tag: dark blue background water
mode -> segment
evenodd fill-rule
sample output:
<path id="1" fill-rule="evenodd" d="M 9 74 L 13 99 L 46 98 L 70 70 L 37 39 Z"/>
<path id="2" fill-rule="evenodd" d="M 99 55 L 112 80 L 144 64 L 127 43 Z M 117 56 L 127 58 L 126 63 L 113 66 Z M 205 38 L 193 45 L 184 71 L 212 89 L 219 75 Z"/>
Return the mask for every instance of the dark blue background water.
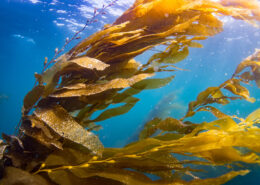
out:
<path id="1" fill-rule="evenodd" d="M 0 23 L 1 27 L 0 32 L 0 60 L 1 64 L 0 75 L 0 114 L 1 120 L 0 131 L 10 134 L 14 133 L 14 128 L 18 123 L 20 117 L 23 98 L 28 91 L 33 87 L 34 81 L 34 72 L 40 72 L 42 68 L 45 57 L 52 58 L 55 48 L 60 48 L 64 44 L 66 37 L 71 37 L 75 31 L 79 29 L 88 17 L 90 17 L 94 7 L 98 7 L 102 6 L 103 1 L 85 0 L 80 1 L 76 0 L 64 1 L 44 0 L 0 0 Z M 253 53 L 255 48 L 260 48 L 260 31 L 257 29 L 241 21 L 236 21 L 230 18 L 225 18 L 224 32 L 205 41 L 200 42 L 205 46 L 201 49 L 194 48 L 190 50 L 190 55 L 186 60 L 181 62 L 178 66 L 190 70 L 173 73 L 177 76 L 171 84 L 161 89 L 146 91 L 137 96 L 140 100 L 134 108 L 128 113 L 122 116 L 110 119 L 101 123 L 103 128 L 98 134 L 105 146 L 112 147 L 122 147 L 128 142 L 135 139 L 135 133 L 142 124 L 152 116 L 159 116 L 164 117 L 171 116 L 179 118 L 184 115 L 189 102 L 196 99 L 197 94 L 210 86 L 217 86 L 231 77 L 236 67 L 244 58 Z M 260 107 L 260 92 L 255 85 L 253 87 L 249 87 L 251 94 L 257 101 L 253 104 L 243 101 L 236 101 L 221 108 L 224 112 L 231 115 L 235 114 L 241 117 L 244 117 L 254 110 Z M 109 10 L 107 15 L 99 18 L 99 22 L 92 25 L 81 35 L 83 38 L 100 29 L 104 24 L 111 23 L 125 10 L 129 7 L 132 0 L 125 1 L 121 0 L 118 5 Z M 257 175 L 260 175 L 259 168 L 257 168 L 247 176 L 237 178 L 228 184 L 257 184 L 258 180 Z M 197 122 L 208 121 L 214 119 L 210 114 L 200 113 L 192 119 Z M 147 61 L 151 52 L 147 52 L 141 56 L 136 57 L 138 61 L 143 62 Z M 70 47 L 77 43 L 75 41 Z"/>

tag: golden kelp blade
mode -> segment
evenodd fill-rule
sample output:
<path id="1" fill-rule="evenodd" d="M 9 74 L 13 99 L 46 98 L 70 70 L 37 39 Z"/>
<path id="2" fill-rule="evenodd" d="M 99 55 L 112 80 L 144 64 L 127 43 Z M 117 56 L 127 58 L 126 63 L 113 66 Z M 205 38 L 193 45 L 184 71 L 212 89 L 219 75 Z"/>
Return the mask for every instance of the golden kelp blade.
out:
<path id="1" fill-rule="evenodd" d="M 254 98 L 250 97 L 250 93 L 248 89 L 242 85 L 242 82 L 247 83 L 254 80 L 259 87 L 260 71 L 260 50 L 256 48 L 256 50 L 253 54 L 249 56 L 238 65 L 231 79 L 227 80 L 217 87 L 210 87 L 205 90 L 198 95 L 196 100 L 189 103 L 189 108 L 185 116 L 180 120 L 183 120 L 194 115 L 199 111 L 209 111 L 219 118 L 227 116 L 219 110 L 213 107 L 206 105 L 216 103 L 225 105 L 225 104 L 229 103 L 229 100 L 244 99 L 252 103 L 256 102 Z M 230 91 L 234 96 L 226 96 L 222 89 Z M 241 72 L 249 68 L 252 70 L 244 72 L 240 75 Z"/>
<path id="2" fill-rule="evenodd" d="M 260 108 L 258 109 L 257 110 L 253 112 L 249 115 L 248 116 L 245 120 L 246 121 L 244 122 L 248 124 L 251 125 L 256 122 L 259 122 L 260 120 Z"/>
<path id="3" fill-rule="evenodd" d="M 133 85 L 138 82 L 148 77 L 154 76 L 152 75 L 154 74 L 149 74 L 145 73 L 147 74 L 139 74 L 132 77 L 128 79 L 118 78 L 103 84 L 77 84 L 70 86 L 62 88 L 64 89 L 59 89 L 50 96 L 59 98 L 66 97 L 72 97 L 87 96 L 95 94 L 101 93 L 110 89 L 121 89 L 126 88 Z"/>
<path id="4" fill-rule="evenodd" d="M 183 154 L 184 155 L 201 157 L 212 162 L 214 164 L 224 164 L 231 163 L 237 161 L 242 161 L 248 163 L 260 163 L 260 158 L 258 154 L 260 146 L 258 143 L 260 142 L 260 137 L 259 133 L 260 129 L 254 126 L 254 125 L 259 118 L 259 110 L 256 110 L 256 112 L 251 114 L 247 120 L 253 119 L 254 121 L 251 121 L 246 125 L 237 124 L 235 121 L 230 118 L 225 118 L 221 119 L 208 123 L 207 122 L 197 125 L 193 131 L 183 137 L 178 139 L 161 141 L 154 138 L 148 138 L 132 144 L 118 151 L 116 155 L 117 157 L 131 154 L 132 155 L 134 154 L 141 157 L 145 157 L 150 153 L 161 151 L 173 153 Z M 252 151 L 245 154 L 242 153 L 238 150 L 233 147 L 244 147 Z"/>
<path id="5" fill-rule="evenodd" d="M 255 49 L 255 52 L 240 63 L 237 68 L 234 74 L 233 73 L 233 77 L 239 77 L 247 81 L 255 81 L 258 87 L 260 88 L 260 49 Z M 250 70 L 242 73 L 243 74 L 239 75 L 243 70 L 247 69 L 250 68 Z"/>
<path id="6" fill-rule="evenodd" d="M 101 142 L 99 141 L 98 137 L 93 134 L 94 133 L 89 132 L 86 130 L 81 126 L 69 115 L 67 111 L 60 106 L 56 105 L 58 106 L 46 108 L 40 108 L 36 109 L 34 113 L 37 117 L 48 125 L 51 129 L 62 137 L 83 146 L 98 155 L 101 155 L 103 150 L 103 146 Z"/>
<path id="7" fill-rule="evenodd" d="M 51 149 L 55 147 L 62 150 L 63 149 L 62 144 L 60 141 L 61 137 L 62 136 L 60 136 L 54 132 L 42 121 L 33 116 L 26 116 L 28 117 L 24 117 L 23 123 L 20 129 L 26 135 L 36 140 L 41 144 Z"/>
<path id="8" fill-rule="evenodd" d="M 41 77 L 42 83 L 46 83 L 44 95 L 47 96 L 52 93 L 54 89 L 58 84 L 59 78 L 62 74 L 67 72 L 70 71 L 78 71 L 81 69 L 92 70 L 96 70 L 101 71 L 106 69 L 109 65 L 106 64 L 96 59 L 87 57 L 83 57 L 72 60 L 68 60 L 66 55 L 62 55 L 53 66 L 46 71 L 45 71 Z"/>

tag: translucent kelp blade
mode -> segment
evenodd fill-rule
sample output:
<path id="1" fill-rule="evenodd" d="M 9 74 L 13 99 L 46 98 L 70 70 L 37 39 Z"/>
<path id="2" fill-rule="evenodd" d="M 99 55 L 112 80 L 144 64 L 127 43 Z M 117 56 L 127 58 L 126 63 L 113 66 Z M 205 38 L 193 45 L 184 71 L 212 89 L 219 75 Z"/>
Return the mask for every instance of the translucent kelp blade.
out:
<path id="1" fill-rule="evenodd" d="M 145 153 L 154 152 L 160 150 L 176 153 L 183 153 L 181 154 L 189 153 L 196 156 L 204 158 L 208 160 L 212 160 L 212 162 L 217 164 L 222 163 L 231 163 L 235 161 L 242 161 L 248 163 L 259 163 L 260 159 L 257 153 L 253 153 L 243 154 L 238 150 L 234 150 L 233 146 L 234 147 L 238 146 L 247 148 L 258 153 L 260 145 L 254 144 L 259 142 L 260 138 L 258 134 L 256 134 L 259 130 L 259 128 L 253 126 L 249 128 L 238 124 L 230 118 L 226 118 L 218 120 L 208 123 L 204 123 L 197 126 L 193 131 L 182 138 L 175 140 L 159 141 L 151 138 L 139 141 L 139 142 L 129 145 L 120 152 L 121 154 L 125 153 L 129 153 L 137 155 L 142 155 Z M 132 153 L 134 151 L 137 153 Z"/>
<path id="2" fill-rule="evenodd" d="M 187 134 L 191 132 L 196 126 L 195 124 L 191 124 L 187 125 L 181 121 L 180 120 L 169 117 L 163 120 L 159 118 L 155 118 L 152 120 L 146 123 L 142 131 L 140 132 L 139 137 L 140 140 L 143 139 L 147 138 L 153 135 L 159 130 L 167 132 L 174 132 L 175 134 L 177 133 L 180 135 L 175 135 L 171 138 L 173 139 L 177 137 L 178 138 L 182 136 L 184 135 L 182 134 Z"/>
<path id="3" fill-rule="evenodd" d="M 94 43 L 98 41 L 102 41 L 104 38 L 110 34 L 120 32 L 122 32 L 122 30 L 128 23 L 129 22 L 125 22 L 123 23 L 118 25 L 111 27 L 113 26 L 108 27 L 105 29 L 95 33 L 89 37 L 85 39 L 72 49 L 69 53 L 71 55 L 76 55 L 80 52 L 82 52 L 89 48 Z"/>
<path id="4" fill-rule="evenodd" d="M 152 64 L 154 65 L 155 64 L 170 63 L 174 64 L 179 62 L 183 60 L 189 55 L 189 51 L 188 46 L 191 47 L 195 47 L 199 48 L 204 47 L 199 43 L 195 42 L 191 42 L 194 40 L 202 40 L 208 38 L 206 37 L 194 37 L 188 40 L 186 36 L 182 36 L 184 37 L 177 38 L 166 44 L 169 45 L 165 50 L 159 53 L 154 54 L 149 60 L 146 65 Z"/>
<path id="5" fill-rule="evenodd" d="M 134 101 L 118 107 L 117 108 L 113 108 L 106 110 L 99 115 L 98 117 L 93 120 L 90 121 L 96 122 L 105 120 L 110 118 L 116 116 L 124 114 L 128 112 L 133 108 L 137 101 L 139 101 L 139 99 L 135 98 Z"/>
<path id="6" fill-rule="evenodd" d="M 113 98 L 112 103 L 136 103 L 136 98 L 132 97 L 132 96 L 141 92 L 142 90 L 151 89 L 161 88 L 161 87 L 165 86 L 171 82 L 174 77 L 175 76 L 171 76 L 171 77 L 162 78 L 158 79 L 157 78 L 149 79 L 145 79 L 138 82 L 133 85 L 132 86 L 121 93 L 117 93 Z"/>
<path id="7" fill-rule="evenodd" d="M 229 103 L 229 100 L 244 99 L 252 103 L 256 102 L 254 98 L 250 97 L 250 93 L 248 89 L 242 85 L 243 82 L 247 83 L 248 81 L 253 80 L 257 81 L 259 79 L 258 72 L 260 68 L 259 62 L 260 56 L 258 48 L 254 53 L 241 62 L 236 69 L 234 74 L 233 74 L 231 79 L 227 80 L 217 87 L 210 87 L 205 90 L 198 95 L 196 100 L 189 103 L 189 108 L 185 116 L 180 120 L 183 120 L 188 117 L 190 117 L 196 114 L 196 112 L 203 110 L 204 111 L 208 110 L 212 113 L 217 117 L 225 117 L 225 115 L 218 109 L 211 106 L 206 105 L 216 103 L 225 105 L 225 104 Z M 249 76 L 246 80 L 244 74 L 240 75 L 238 74 L 248 67 L 252 68 L 250 72 L 249 70 L 247 76 Z M 226 96 L 223 89 L 225 89 L 232 93 L 232 94 L 236 96 Z"/>
<path id="8" fill-rule="evenodd" d="M 249 124 L 259 123 L 260 119 L 260 109 L 257 109 L 257 110 L 253 112 L 249 115 L 248 116 L 245 120 L 246 123 Z"/>
<path id="9" fill-rule="evenodd" d="M 183 124 L 180 120 L 179 120 L 169 117 L 159 123 L 158 126 L 159 129 L 165 131 L 175 131 L 179 132 L 181 130 L 188 125 Z"/>
<path id="10" fill-rule="evenodd" d="M 202 92 L 198 95 L 196 100 L 189 103 L 189 107 L 187 112 L 186 114 L 181 120 L 185 119 L 184 118 L 193 116 L 196 112 L 195 110 L 199 107 L 203 105 L 205 105 L 213 103 L 218 102 L 219 99 L 221 99 L 225 101 L 225 102 L 229 102 L 228 101 L 221 91 L 220 87 L 210 87 L 208 88 Z M 215 101 L 214 96 L 217 95 L 217 99 Z"/>
<path id="11" fill-rule="evenodd" d="M 229 117 L 229 116 L 225 114 L 218 109 L 214 107 L 210 106 L 205 106 L 200 108 L 196 111 L 198 112 L 199 111 L 207 111 L 211 112 L 214 116 L 220 119 L 223 118 Z"/>
<path id="12" fill-rule="evenodd" d="M 70 86 L 68 86 L 58 90 L 51 95 L 51 97 L 61 98 L 68 97 L 73 97 L 88 96 L 96 94 L 112 89 L 119 89 L 126 88 L 146 78 L 153 76 L 153 74 L 143 73 L 144 74 L 139 74 L 127 79 L 119 78 L 120 79 L 115 79 L 106 83 L 100 84 L 77 84 Z"/>
<path id="13" fill-rule="evenodd" d="M 173 80 L 175 76 L 171 76 L 169 77 L 158 79 L 146 79 L 136 83 L 133 86 L 132 84 L 132 88 L 143 90 L 146 89 L 155 89 L 160 88 L 167 85 Z"/>
<path id="14" fill-rule="evenodd" d="M 96 136 L 92 133 L 86 130 L 81 126 L 69 115 L 67 111 L 60 106 L 53 106 L 55 107 L 44 108 L 40 108 L 36 109 L 34 113 L 37 117 L 48 125 L 51 129 L 62 137 L 83 146 L 84 147 L 88 149 L 92 152 L 98 154 L 96 155 L 101 155 L 101 154 L 103 150 L 103 146 L 99 140 L 97 136 Z"/>
<path id="15" fill-rule="evenodd" d="M 114 108 L 108 109 L 104 111 L 96 118 L 92 120 L 90 120 L 88 119 L 83 122 L 83 125 L 88 127 L 88 124 L 92 122 L 97 122 L 101 121 L 117 116 L 124 114 L 130 111 L 135 105 L 139 99 L 135 98 L 134 97 L 134 102 L 127 103 L 121 106 Z"/>
<path id="16" fill-rule="evenodd" d="M 192 35 L 195 36 L 212 36 L 222 31 L 222 22 L 217 18 L 215 14 L 219 15 L 232 16 L 236 19 L 242 19 L 256 25 L 255 20 L 259 20 L 259 13 L 258 12 L 259 4 L 254 2 L 255 7 L 247 5 L 251 3 L 242 3 L 238 0 L 234 0 L 231 4 L 224 2 L 214 2 L 207 0 L 201 1 L 175 0 L 177 1 L 161 0 L 156 1 L 138 1 L 120 17 L 115 22 L 112 26 L 108 27 L 94 35 L 89 39 L 85 40 L 76 47 L 70 52 L 76 55 L 82 52 L 87 48 L 87 55 L 91 57 L 97 58 L 107 63 L 112 63 L 121 62 L 131 58 L 158 44 L 164 43 L 166 38 L 170 36 Z M 102 39 L 101 40 L 99 35 L 104 35 Z M 237 8 L 236 4 L 239 4 L 239 8 Z"/>
<path id="17" fill-rule="evenodd" d="M 232 79 L 230 80 L 226 82 L 225 81 L 225 86 L 224 88 L 228 90 L 234 94 L 240 96 L 246 100 L 250 102 L 254 102 L 255 100 L 254 98 L 250 98 L 250 94 L 247 88 L 243 87 L 240 83 L 241 80 L 237 79 Z"/>
<path id="18" fill-rule="evenodd" d="M 259 88 L 260 88 L 260 50 L 258 49 L 256 49 L 254 53 L 248 57 L 243 61 L 239 64 L 234 74 L 233 73 L 233 77 L 239 77 L 247 81 L 251 81 L 254 80 Z M 249 68 L 252 70 L 244 72 L 242 75 L 239 75 L 239 73 L 241 73 L 245 68 Z"/>
<path id="19" fill-rule="evenodd" d="M 139 134 L 139 140 L 141 140 L 151 136 L 156 132 L 158 128 L 157 127 L 158 123 L 159 124 L 161 120 L 160 118 L 154 118 L 154 119 L 150 121 L 145 124 L 143 129 L 142 130 Z"/>

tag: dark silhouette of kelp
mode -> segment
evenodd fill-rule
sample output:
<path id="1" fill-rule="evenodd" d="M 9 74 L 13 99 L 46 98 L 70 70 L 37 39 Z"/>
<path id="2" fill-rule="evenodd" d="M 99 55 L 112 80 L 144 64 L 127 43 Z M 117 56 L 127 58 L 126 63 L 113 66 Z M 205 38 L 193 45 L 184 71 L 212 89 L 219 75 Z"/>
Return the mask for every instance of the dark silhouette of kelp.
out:
<path id="1" fill-rule="evenodd" d="M 260 6 L 257 1 L 236 0 L 215 2 L 207 0 L 198 1 L 192 0 L 137 0 L 132 7 L 128 10 L 111 25 L 85 39 L 68 52 L 50 61 L 45 60 L 45 66 L 42 74 L 36 74 L 36 83 L 33 89 L 25 96 L 21 122 L 18 136 L 10 136 L 3 134 L 4 141 L 0 143 L 2 184 L 60 184 L 64 185 L 79 184 L 115 184 L 140 185 L 161 184 L 168 185 L 191 184 L 211 185 L 223 184 L 238 175 L 245 175 L 250 171 L 241 167 L 247 163 L 254 164 L 259 164 L 260 142 L 259 127 L 260 113 L 259 109 L 252 113 L 245 119 L 225 114 L 213 106 L 217 104 L 224 105 L 234 100 L 246 100 L 253 103 L 254 99 L 250 97 L 248 89 L 243 85 L 255 81 L 259 87 L 260 61 L 260 49 L 239 64 L 232 78 L 215 87 L 209 87 L 198 95 L 195 101 L 190 102 L 186 115 L 180 119 L 169 117 L 165 119 L 156 118 L 146 123 L 139 136 L 139 141 L 133 142 L 122 148 L 104 148 L 98 137 L 90 131 L 100 129 L 98 122 L 104 120 L 127 113 L 140 100 L 133 96 L 144 90 L 159 88 L 170 83 L 174 76 L 159 79 L 151 77 L 160 72 L 173 72 L 180 69 L 174 65 L 189 56 L 189 47 L 201 48 L 202 44 L 195 42 L 215 35 L 224 29 L 219 16 L 229 16 L 246 21 L 258 27 Z M 191 117 L 199 111 L 208 111 L 217 117 L 215 121 L 198 124 L 187 121 L 186 118 Z M 155 54 L 144 64 L 140 64 L 132 58 L 158 45 L 165 45 L 165 50 Z M 211 178 L 200 179 L 200 174 L 204 174 L 202 165 L 207 166 L 226 167 L 228 171 L 220 176 Z M 160 180 L 151 180 L 146 173 L 158 176 Z M 237 171 L 232 170 L 234 166 L 240 166 L 241 170 Z M 184 176 L 189 176 L 193 179 L 189 181 Z M 98 110 L 99 116 L 92 117 Z M 186 158 L 179 158 L 177 154 Z"/>

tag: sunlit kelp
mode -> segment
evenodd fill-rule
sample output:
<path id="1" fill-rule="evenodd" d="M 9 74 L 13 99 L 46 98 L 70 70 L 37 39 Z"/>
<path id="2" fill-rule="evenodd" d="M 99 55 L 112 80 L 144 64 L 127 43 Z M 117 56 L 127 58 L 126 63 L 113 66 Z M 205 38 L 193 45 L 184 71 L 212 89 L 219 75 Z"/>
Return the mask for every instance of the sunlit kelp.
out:
<path id="1" fill-rule="evenodd" d="M 70 51 L 55 60 L 55 64 L 40 74 L 35 75 L 37 82 L 35 86 L 25 97 L 18 137 L 3 135 L 5 143 L 1 143 L 2 169 L 4 170 L 2 184 L 27 184 L 31 182 L 39 184 L 139 184 L 222 184 L 238 175 L 246 175 L 249 171 L 243 168 L 239 171 L 232 171 L 231 167 L 247 163 L 254 164 L 259 164 L 260 140 L 260 130 L 258 126 L 260 117 L 259 109 L 252 113 L 245 119 L 233 115 L 229 116 L 216 108 L 214 104 L 224 105 L 234 100 L 246 100 L 253 103 L 254 99 L 250 97 L 248 89 L 243 84 L 255 81 L 259 87 L 260 59 L 258 50 L 239 64 L 232 78 L 215 87 L 210 87 L 200 93 L 195 101 L 190 102 L 186 115 L 179 119 L 169 117 L 165 119 L 155 118 L 146 124 L 140 134 L 140 140 L 121 148 L 104 148 L 98 137 L 90 130 L 98 130 L 101 126 L 95 123 L 126 113 L 140 100 L 133 96 L 145 90 L 159 88 L 171 82 L 174 76 L 157 79 L 154 75 L 159 72 L 181 70 L 174 65 L 189 56 L 189 47 L 200 48 L 204 46 L 194 41 L 202 40 L 221 32 L 223 28 L 219 16 L 229 16 L 246 21 L 256 26 L 260 17 L 258 1 L 249 2 L 234 0 L 230 3 L 226 1 L 214 2 L 207 0 L 202 1 L 174 0 L 137 0 L 134 5 L 112 24 L 82 41 Z M 214 178 L 199 179 L 200 175 L 205 173 L 200 166 L 223 166 L 231 169 L 226 173 Z M 218 120 L 197 124 L 184 120 L 199 111 L 208 111 L 214 114 Z M 144 64 L 139 63 L 132 58 L 158 45 L 165 45 L 164 51 L 156 53 Z M 161 178 L 155 181 L 147 177 L 146 172 Z M 188 182 L 182 177 L 188 175 L 194 179 Z M 186 156 L 185 160 L 176 155 Z M 92 116 L 98 112 L 97 118 Z"/>
<path id="2" fill-rule="evenodd" d="M 215 103 L 224 105 L 229 103 L 231 99 L 232 100 L 240 99 L 244 99 L 250 102 L 254 102 L 256 100 L 250 97 L 250 94 L 247 88 L 242 85 L 242 83 L 247 84 L 251 81 L 255 81 L 258 86 L 259 82 L 259 72 L 260 68 L 259 63 L 259 57 L 260 53 L 259 49 L 256 49 L 255 53 L 250 56 L 240 63 L 236 69 L 235 73 L 232 76 L 232 78 L 226 81 L 217 87 L 210 87 L 205 90 L 198 95 L 197 100 L 189 103 L 189 108 L 186 114 L 181 120 L 194 115 L 197 111 L 209 111 L 213 113 L 216 117 L 221 118 L 227 116 L 221 112 L 217 109 L 213 107 L 208 105 Z M 247 67 L 251 67 L 251 70 L 243 72 L 240 76 L 240 73 Z M 228 91 L 235 96 L 225 95 L 224 90 Z"/>

